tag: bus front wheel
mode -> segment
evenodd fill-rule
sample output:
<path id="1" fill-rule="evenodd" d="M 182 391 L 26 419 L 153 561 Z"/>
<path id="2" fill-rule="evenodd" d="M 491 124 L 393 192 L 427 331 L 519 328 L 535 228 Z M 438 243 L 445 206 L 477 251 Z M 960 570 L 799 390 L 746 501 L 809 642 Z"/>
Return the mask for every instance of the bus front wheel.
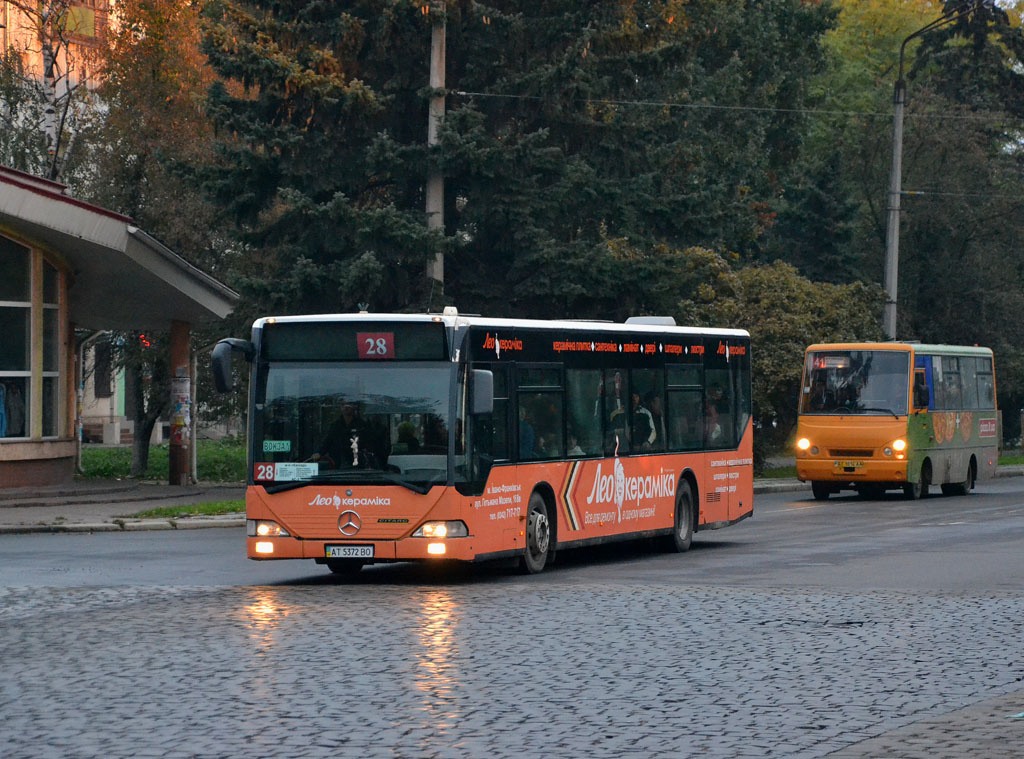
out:
<path id="1" fill-rule="evenodd" d="M 688 482 L 681 480 L 676 500 L 674 527 L 671 542 L 672 549 L 678 552 L 684 552 L 689 550 L 692 540 L 694 519 L 693 518 L 693 501 L 691 488 Z"/>
<path id="2" fill-rule="evenodd" d="M 815 500 L 827 500 L 832 492 L 830 486 L 823 482 L 812 481 L 811 486 L 813 496 Z"/>
<path id="3" fill-rule="evenodd" d="M 546 565 L 551 539 L 551 529 L 547 505 L 543 497 L 537 491 L 530 496 L 527 517 L 525 541 L 525 551 L 520 561 L 522 570 L 528 574 L 535 574 L 541 572 Z"/>
<path id="4" fill-rule="evenodd" d="M 927 497 L 930 485 L 931 475 L 930 466 L 927 461 L 922 466 L 919 480 L 916 482 L 906 482 L 903 487 L 906 498 L 913 500 L 918 500 L 922 498 Z"/>

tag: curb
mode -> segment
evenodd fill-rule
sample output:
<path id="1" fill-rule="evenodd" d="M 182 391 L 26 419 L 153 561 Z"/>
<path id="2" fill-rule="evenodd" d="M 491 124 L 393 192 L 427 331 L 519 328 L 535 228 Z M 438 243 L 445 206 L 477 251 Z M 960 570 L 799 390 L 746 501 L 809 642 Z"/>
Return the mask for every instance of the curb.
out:
<path id="1" fill-rule="evenodd" d="M 123 532 L 175 530 L 187 530 L 209 528 L 245 528 L 246 518 L 232 515 L 228 517 L 216 518 L 186 518 L 130 521 L 118 520 L 114 522 L 71 524 L 0 525 L 0 535 L 21 534 Z"/>

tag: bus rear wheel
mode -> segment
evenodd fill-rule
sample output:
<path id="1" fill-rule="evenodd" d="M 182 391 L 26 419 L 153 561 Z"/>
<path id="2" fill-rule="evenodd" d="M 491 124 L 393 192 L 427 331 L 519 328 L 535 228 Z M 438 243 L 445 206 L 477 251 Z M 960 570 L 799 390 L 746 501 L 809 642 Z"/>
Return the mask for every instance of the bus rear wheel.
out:
<path id="1" fill-rule="evenodd" d="M 943 484 L 941 487 L 943 493 L 949 495 L 967 495 L 974 488 L 976 476 L 973 459 L 969 464 L 967 474 L 965 480 L 960 483 Z"/>
<path id="2" fill-rule="evenodd" d="M 535 574 L 541 572 L 546 565 L 551 539 L 551 528 L 546 501 L 538 492 L 534 492 L 530 497 L 528 508 L 525 540 L 526 544 L 524 553 L 520 560 L 520 569 L 527 574 Z"/>
<path id="3" fill-rule="evenodd" d="M 684 480 L 680 482 L 676 500 L 674 526 L 670 546 L 675 552 L 684 552 L 689 550 L 692 540 L 694 520 L 693 515 L 693 500 L 692 493 L 689 483 Z"/>
<path id="4" fill-rule="evenodd" d="M 812 481 L 811 483 L 812 493 L 815 500 L 827 500 L 831 493 L 831 487 L 824 482 Z"/>

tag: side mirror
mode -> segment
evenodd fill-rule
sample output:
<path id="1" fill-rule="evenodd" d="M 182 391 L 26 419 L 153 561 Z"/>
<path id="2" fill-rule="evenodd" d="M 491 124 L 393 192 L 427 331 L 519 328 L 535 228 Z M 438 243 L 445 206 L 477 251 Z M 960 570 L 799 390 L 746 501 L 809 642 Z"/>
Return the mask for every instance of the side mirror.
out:
<path id="1" fill-rule="evenodd" d="M 492 413 L 494 404 L 493 372 L 489 370 L 472 370 L 471 384 L 470 415 L 476 415 Z"/>
<path id="2" fill-rule="evenodd" d="M 218 342 L 212 351 L 211 362 L 211 369 L 216 390 L 221 393 L 226 393 L 233 389 L 232 367 L 231 362 L 234 351 L 242 352 L 249 361 L 254 354 L 254 347 L 250 341 L 236 338 L 226 338 Z"/>

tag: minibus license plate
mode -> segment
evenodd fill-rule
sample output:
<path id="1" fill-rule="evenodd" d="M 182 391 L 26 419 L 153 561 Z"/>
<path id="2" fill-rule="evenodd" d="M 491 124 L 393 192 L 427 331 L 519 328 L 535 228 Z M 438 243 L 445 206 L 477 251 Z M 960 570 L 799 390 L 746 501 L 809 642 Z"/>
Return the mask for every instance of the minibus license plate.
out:
<path id="1" fill-rule="evenodd" d="M 843 468 L 860 468 L 864 466 L 863 461 L 840 461 L 839 466 Z"/>
<path id="2" fill-rule="evenodd" d="M 326 547 L 326 558 L 346 558 L 361 559 L 374 557 L 374 545 L 330 545 Z"/>

